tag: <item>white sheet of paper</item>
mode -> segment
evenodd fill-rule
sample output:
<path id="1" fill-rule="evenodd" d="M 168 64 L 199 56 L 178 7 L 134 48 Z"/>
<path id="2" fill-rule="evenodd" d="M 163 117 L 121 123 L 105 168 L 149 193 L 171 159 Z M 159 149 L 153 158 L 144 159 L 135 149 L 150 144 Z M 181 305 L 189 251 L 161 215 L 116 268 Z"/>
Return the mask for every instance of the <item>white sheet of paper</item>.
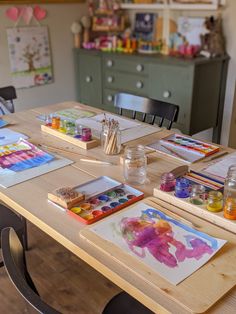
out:
<path id="1" fill-rule="evenodd" d="M 134 120 L 129 119 L 125 119 L 116 115 L 111 114 L 107 113 L 106 112 L 106 117 L 109 121 L 109 119 L 113 119 L 119 122 L 119 128 L 121 131 L 129 129 L 140 126 L 142 124 Z M 101 123 L 101 122 L 104 118 L 104 114 L 100 114 L 90 118 L 96 121 Z"/>
<path id="2" fill-rule="evenodd" d="M 8 128 L 4 128 L 0 130 L 0 145 L 6 145 L 11 144 L 17 142 L 20 138 L 24 139 L 28 139 L 28 136 L 25 135 L 21 133 L 16 132 Z"/>
<path id="3" fill-rule="evenodd" d="M 50 162 L 37 167 L 32 168 L 19 172 L 15 172 L 8 169 L 4 169 L 0 167 L 0 186 L 4 188 L 8 188 L 15 185 L 29 180 L 42 175 L 60 168 L 64 167 L 73 163 L 74 162 L 66 158 L 56 155 L 54 160 Z"/>
<path id="4" fill-rule="evenodd" d="M 232 153 L 230 154 L 222 159 L 222 160 L 215 162 L 211 165 L 204 169 L 204 172 L 217 176 L 221 178 L 226 178 L 228 170 L 231 165 L 236 165 L 236 153 Z"/>
<path id="5" fill-rule="evenodd" d="M 215 255 L 227 241 L 216 238 L 194 229 L 165 214 L 160 210 L 155 209 L 143 202 L 135 205 L 128 210 L 120 212 L 116 215 L 103 220 L 90 228 L 89 229 L 100 237 L 112 243 L 117 246 L 128 254 L 136 258 L 171 283 L 176 285 L 192 274 Z M 166 232 L 162 227 L 165 226 Z"/>
<path id="6" fill-rule="evenodd" d="M 122 124 L 123 126 L 123 130 L 121 130 L 121 143 L 123 144 L 130 141 L 158 132 L 162 129 L 158 127 L 146 124 L 142 124 L 131 120 L 131 124 L 129 124 L 130 128 L 124 128 L 126 124 Z M 83 118 L 76 120 L 76 123 L 88 127 L 92 129 L 93 136 L 99 138 L 102 130 L 102 125 L 96 117 L 99 117 L 97 116 L 90 118 Z M 104 114 L 100 116 L 104 117 Z"/>

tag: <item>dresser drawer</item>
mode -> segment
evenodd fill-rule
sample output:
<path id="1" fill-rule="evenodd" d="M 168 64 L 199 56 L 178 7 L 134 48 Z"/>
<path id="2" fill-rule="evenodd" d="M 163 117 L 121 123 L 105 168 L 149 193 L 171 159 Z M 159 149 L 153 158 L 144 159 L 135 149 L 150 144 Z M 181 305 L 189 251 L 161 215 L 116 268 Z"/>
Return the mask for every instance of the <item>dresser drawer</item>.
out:
<path id="1" fill-rule="evenodd" d="M 103 92 L 103 109 L 106 110 L 110 111 L 111 112 L 116 112 L 116 110 L 114 106 L 114 102 L 115 96 L 118 92 L 116 90 L 104 89 Z"/>
<path id="2" fill-rule="evenodd" d="M 126 92 L 133 93 L 138 95 L 142 95 L 146 96 L 148 91 L 148 79 L 145 77 L 141 77 L 137 75 L 128 74 L 124 73 L 119 73 L 111 71 L 111 72 L 106 71 L 104 75 L 104 86 L 109 89 L 115 89 L 119 91 L 120 92 Z"/>
<path id="3" fill-rule="evenodd" d="M 179 66 L 156 64 L 152 64 L 154 65 L 150 65 L 150 80 L 148 93 L 148 97 L 175 104 L 179 106 L 179 112 L 178 123 L 188 124 L 190 122 L 191 108 L 190 104 L 192 103 L 193 88 L 194 72 L 194 68 L 190 66 Z"/>
<path id="4" fill-rule="evenodd" d="M 122 72 L 127 72 L 132 74 L 147 75 L 148 75 L 148 65 L 146 61 L 142 58 L 130 57 L 124 56 L 123 58 L 122 56 L 118 58 L 116 57 L 111 54 L 110 56 L 105 56 L 103 59 L 103 68 L 106 70 L 112 70 Z"/>

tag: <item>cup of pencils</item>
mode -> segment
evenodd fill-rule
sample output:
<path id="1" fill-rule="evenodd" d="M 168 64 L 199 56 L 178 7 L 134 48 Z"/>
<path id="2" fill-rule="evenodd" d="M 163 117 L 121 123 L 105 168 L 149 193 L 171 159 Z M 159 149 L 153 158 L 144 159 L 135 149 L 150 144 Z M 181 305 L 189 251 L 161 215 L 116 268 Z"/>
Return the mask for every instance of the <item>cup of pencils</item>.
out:
<path id="1" fill-rule="evenodd" d="M 119 122 L 113 119 L 107 119 L 105 115 L 104 116 L 104 120 L 102 121 L 103 129 L 102 127 L 101 138 L 101 144 L 106 155 L 115 155 L 120 153 L 121 149 L 121 133 L 119 129 Z"/>

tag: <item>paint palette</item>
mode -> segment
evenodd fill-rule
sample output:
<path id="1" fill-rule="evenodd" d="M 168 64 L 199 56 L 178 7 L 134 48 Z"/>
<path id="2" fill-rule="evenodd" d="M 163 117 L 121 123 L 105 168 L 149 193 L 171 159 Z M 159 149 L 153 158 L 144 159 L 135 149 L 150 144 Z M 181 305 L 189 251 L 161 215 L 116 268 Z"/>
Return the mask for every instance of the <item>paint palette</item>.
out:
<path id="1" fill-rule="evenodd" d="M 218 151 L 219 151 L 219 147 L 198 140 L 192 139 L 194 138 L 187 137 L 177 134 L 173 134 L 173 135 L 166 137 L 160 141 L 164 143 L 172 146 L 181 148 L 185 150 L 189 150 L 204 157 L 208 156 Z"/>
<path id="2" fill-rule="evenodd" d="M 143 198 L 144 194 L 140 191 L 131 187 L 131 186 L 124 184 L 106 176 L 103 176 L 88 182 L 82 185 L 75 187 L 74 190 L 85 195 L 85 200 L 80 202 L 70 209 L 67 210 L 67 213 L 82 222 L 86 224 L 90 224 L 119 210 Z"/>

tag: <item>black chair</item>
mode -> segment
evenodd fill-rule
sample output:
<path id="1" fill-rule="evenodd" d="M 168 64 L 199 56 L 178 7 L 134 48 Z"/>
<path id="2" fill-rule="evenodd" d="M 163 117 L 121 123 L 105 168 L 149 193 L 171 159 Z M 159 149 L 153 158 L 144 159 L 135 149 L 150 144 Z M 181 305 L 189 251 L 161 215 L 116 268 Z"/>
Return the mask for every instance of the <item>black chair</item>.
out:
<path id="1" fill-rule="evenodd" d="M 14 213 L 2 203 L 0 203 L 0 231 L 7 227 L 12 227 L 15 229 L 25 248 L 26 249 L 28 248 L 27 239 L 27 229 L 26 222 L 25 218 L 19 216 Z M 8 87 L 4 87 L 0 88 L 0 102 L 10 113 L 14 113 L 14 110 L 15 112 L 13 100 L 17 98 L 16 91 L 14 87 L 12 86 L 6 86 Z M 6 113 L 0 108 L 0 115 Z M 4 263 L 0 261 L 0 267 L 2 267 Z"/>
<path id="2" fill-rule="evenodd" d="M 25 249 L 28 249 L 27 236 L 27 227 L 25 218 L 19 216 L 12 211 L 3 204 L 0 204 L 0 233 L 4 228 L 8 227 L 12 227 L 17 233 Z M 4 264 L 1 260 L 0 262 L 0 266 L 1 268 Z M 0 249 L 1 247 L 1 242 L 0 244 Z"/>
<path id="3" fill-rule="evenodd" d="M 122 115 L 123 109 L 132 110 L 132 118 L 135 119 L 138 112 L 142 113 L 142 122 L 146 122 L 145 121 L 148 115 L 151 116 L 151 120 L 150 124 L 154 124 L 156 118 L 159 117 L 160 119 L 158 125 L 160 127 L 162 127 L 164 120 L 169 121 L 167 128 L 169 130 L 171 129 L 173 122 L 177 121 L 179 109 L 179 106 L 165 102 L 157 100 L 142 97 L 124 93 L 119 93 L 115 95 L 115 101 L 114 103 L 115 107 L 119 108 L 119 114 Z"/>
<path id="4" fill-rule="evenodd" d="M 61 313 L 56 310 L 49 306 L 49 305 L 42 301 L 34 284 L 27 269 L 25 254 L 25 252 L 17 235 L 13 228 L 5 228 L 2 232 L 1 237 L 2 253 L 6 270 L 12 282 L 16 288 L 30 306 L 40 313 L 47 314 Z M 114 314 L 118 313 L 127 314 L 151 314 L 152 312 L 145 307 L 140 303 L 130 296 L 124 292 L 123 292 L 112 298 L 108 303 L 102 313 L 105 314 Z"/>
<path id="5" fill-rule="evenodd" d="M 4 87 L 0 88 L 0 101 L 3 105 L 10 113 L 14 113 L 15 111 L 13 100 L 17 98 L 15 87 L 11 86 L 6 86 L 8 87 Z M 0 107 L 0 113 L 4 115 L 5 113 Z"/>

